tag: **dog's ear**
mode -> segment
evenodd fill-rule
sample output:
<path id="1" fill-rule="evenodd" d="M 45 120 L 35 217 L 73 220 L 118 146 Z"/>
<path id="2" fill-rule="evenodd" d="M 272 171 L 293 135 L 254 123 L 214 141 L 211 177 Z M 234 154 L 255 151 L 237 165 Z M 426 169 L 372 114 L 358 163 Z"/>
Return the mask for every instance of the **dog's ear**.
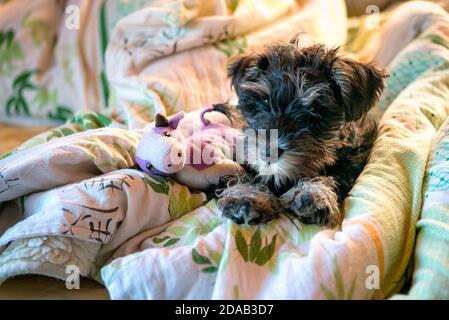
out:
<path id="1" fill-rule="evenodd" d="M 384 79 L 388 76 L 384 71 L 371 64 L 363 64 L 351 59 L 345 58 L 338 58 L 333 62 L 332 69 L 332 76 L 336 83 L 344 106 L 345 118 L 348 121 L 354 121 L 359 119 L 367 112 L 371 109 L 378 100 L 385 86 Z"/>
<path id="2" fill-rule="evenodd" d="M 254 57 L 250 55 L 246 55 L 248 56 L 241 56 L 237 58 L 232 62 L 231 63 L 228 68 L 228 76 L 231 80 L 231 84 L 234 88 L 237 94 L 239 93 L 240 85 L 242 80 L 249 68 L 253 64 L 254 60 Z"/>

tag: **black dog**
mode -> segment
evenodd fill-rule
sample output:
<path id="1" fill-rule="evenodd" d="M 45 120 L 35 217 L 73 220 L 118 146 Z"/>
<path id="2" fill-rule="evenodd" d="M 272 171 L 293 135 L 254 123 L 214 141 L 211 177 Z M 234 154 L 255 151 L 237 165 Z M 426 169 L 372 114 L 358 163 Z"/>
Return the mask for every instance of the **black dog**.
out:
<path id="1" fill-rule="evenodd" d="M 327 49 L 323 44 L 299 49 L 297 40 L 293 39 L 290 43 L 270 45 L 262 52 L 242 56 L 229 67 L 229 75 L 238 97 L 237 109 L 245 123 L 246 128 L 257 129 L 277 129 L 277 159 L 272 160 L 266 148 L 259 148 L 256 161 L 249 163 L 250 171 L 246 177 L 239 177 L 237 182 L 219 193 L 218 205 L 224 215 L 237 223 L 255 224 L 273 219 L 286 210 L 296 215 L 304 222 L 334 227 L 342 223 L 341 205 L 367 161 L 377 130 L 376 123 L 364 116 L 377 101 L 384 87 L 385 72 L 370 64 L 363 64 L 339 55 L 337 49 Z"/>

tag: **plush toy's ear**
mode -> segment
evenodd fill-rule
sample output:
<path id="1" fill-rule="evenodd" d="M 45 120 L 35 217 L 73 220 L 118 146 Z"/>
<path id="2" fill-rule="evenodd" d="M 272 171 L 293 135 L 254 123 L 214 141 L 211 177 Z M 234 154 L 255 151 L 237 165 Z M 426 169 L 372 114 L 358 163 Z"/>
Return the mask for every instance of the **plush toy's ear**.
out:
<path id="1" fill-rule="evenodd" d="M 155 122 L 155 126 L 158 127 L 167 127 L 169 126 L 169 122 L 167 118 L 167 117 L 160 113 L 157 113 L 156 115 Z"/>
<path id="2" fill-rule="evenodd" d="M 387 75 L 384 71 L 371 64 L 363 64 L 351 59 L 343 58 L 338 58 L 333 62 L 332 71 L 332 76 L 337 85 L 343 104 L 346 121 L 354 121 L 359 119 L 372 108 L 379 98 L 385 86 L 385 79 Z"/>
<path id="3" fill-rule="evenodd" d="M 183 111 L 180 111 L 169 119 L 169 127 L 173 129 L 177 129 L 178 126 L 181 120 L 184 118 L 185 114 Z"/>

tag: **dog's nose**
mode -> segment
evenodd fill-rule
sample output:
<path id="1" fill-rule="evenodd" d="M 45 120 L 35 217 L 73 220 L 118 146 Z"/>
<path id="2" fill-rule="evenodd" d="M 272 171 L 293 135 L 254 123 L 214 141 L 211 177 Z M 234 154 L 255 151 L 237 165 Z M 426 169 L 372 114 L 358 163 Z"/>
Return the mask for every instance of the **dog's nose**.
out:
<path id="1" fill-rule="evenodd" d="M 278 155 L 276 156 L 281 157 L 284 152 L 284 150 L 278 148 Z"/>
<path id="2" fill-rule="evenodd" d="M 275 162 L 284 152 L 284 150 L 278 148 L 277 150 L 277 154 L 275 153 L 272 154 L 271 149 L 272 148 L 267 148 L 264 155 L 261 155 L 263 159 L 264 160 L 272 162 Z"/>

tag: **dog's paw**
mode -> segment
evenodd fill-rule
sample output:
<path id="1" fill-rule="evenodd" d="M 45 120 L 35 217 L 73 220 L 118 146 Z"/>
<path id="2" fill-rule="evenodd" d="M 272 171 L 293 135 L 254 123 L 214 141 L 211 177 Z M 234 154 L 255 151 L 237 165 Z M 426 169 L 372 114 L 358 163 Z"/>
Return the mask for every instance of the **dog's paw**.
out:
<path id="1" fill-rule="evenodd" d="M 291 211 L 303 222 L 309 224 L 316 224 L 333 228 L 338 226 L 342 223 L 343 216 L 339 208 L 337 196 L 331 185 L 322 180 L 314 179 L 313 180 L 303 181 L 280 197 L 280 201 L 283 206 Z"/>
<path id="2" fill-rule="evenodd" d="M 277 197 L 269 193 L 265 190 L 262 190 L 256 186 L 249 184 L 238 184 L 223 191 L 219 196 L 217 204 L 222 211 L 223 216 L 233 221 L 238 224 L 255 224 L 264 223 L 278 217 L 282 210 L 282 207 Z"/>

